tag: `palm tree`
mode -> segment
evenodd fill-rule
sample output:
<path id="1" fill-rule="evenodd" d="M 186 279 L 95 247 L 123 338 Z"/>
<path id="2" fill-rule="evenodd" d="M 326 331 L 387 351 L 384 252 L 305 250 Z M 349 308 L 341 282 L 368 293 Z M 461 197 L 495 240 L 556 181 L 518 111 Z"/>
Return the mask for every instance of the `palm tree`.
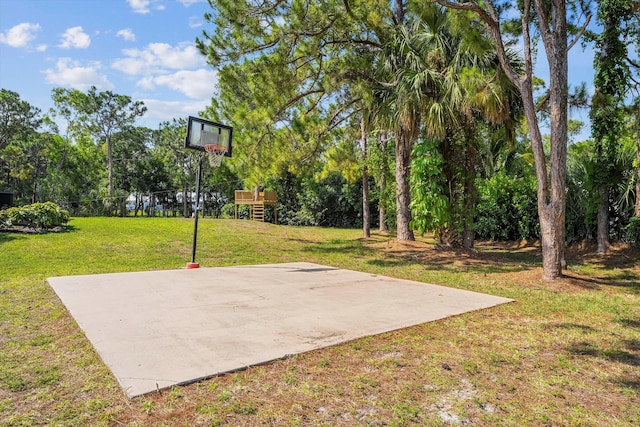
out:
<path id="1" fill-rule="evenodd" d="M 469 248 L 473 245 L 473 216 L 476 198 L 475 182 L 478 145 L 477 126 L 480 122 L 499 123 L 513 132 L 521 110 L 518 92 L 501 70 L 497 56 L 492 45 L 479 28 L 475 29 L 466 16 L 434 5 L 419 10 L 409 26 L 400 28 L 394 43 L 387 46 L 386 70 L 395 70 L 393 86 L 387 91 L 386 103 L 392 102 L 396 130 L 396 178 L 398 182 L 398 233 L 400 241 L 400 222 L 404 199 L 409 197 L 408 186 L 401 187 L 400 175 L 408 171 L 411 149 L 422 129 L 424 136 L 439 140 L 439 150 L 444 160 L 444 190 L 449 201 L 449 211 L 435 231 L 442 244 L 457 244 L 461 236 L 454 228 L 464 228 L 462 243 Z M 457 216 L 461 219 L 456 224 L 452 219 Z"/>

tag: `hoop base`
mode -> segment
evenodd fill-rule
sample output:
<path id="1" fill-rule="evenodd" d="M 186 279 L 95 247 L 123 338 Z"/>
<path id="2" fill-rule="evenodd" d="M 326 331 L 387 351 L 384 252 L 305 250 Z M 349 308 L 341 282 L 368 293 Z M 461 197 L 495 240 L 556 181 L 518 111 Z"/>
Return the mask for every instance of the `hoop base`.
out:
<path id="1" fill-rule="evenodd" d="M 194 269 L 199 268 L 199 263 L 195 262 L 188 262 L 186 265 L 186 269 Z"/>

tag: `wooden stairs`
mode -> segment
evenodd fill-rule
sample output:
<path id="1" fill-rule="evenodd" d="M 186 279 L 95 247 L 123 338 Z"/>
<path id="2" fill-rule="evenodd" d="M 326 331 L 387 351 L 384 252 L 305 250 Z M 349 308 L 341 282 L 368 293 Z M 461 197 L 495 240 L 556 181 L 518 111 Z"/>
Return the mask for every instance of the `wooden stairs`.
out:
<path id="1" fill-rule="evenodd" d="M 261 221 L 265 222 L 265 206 L 273 206 L 273 218 L 275 223 L 277 224 L 277 193 L 272 191 L 267 191 L 256 193 L 254 191 L 244 190 L 235 190 L 235 202 L 234 217 L 238 219 L 238 205 L 249 205 L 249 216 L 251 220 Z"/>
<path id="2" fill-rule="evenodd" d="M 254 220 L 259 221 L 263 221 L 264 223 L 265 215 L 264 205 L 256 204 L 257 205 L 252 205 L 251 214 L 251 219 Z"/>

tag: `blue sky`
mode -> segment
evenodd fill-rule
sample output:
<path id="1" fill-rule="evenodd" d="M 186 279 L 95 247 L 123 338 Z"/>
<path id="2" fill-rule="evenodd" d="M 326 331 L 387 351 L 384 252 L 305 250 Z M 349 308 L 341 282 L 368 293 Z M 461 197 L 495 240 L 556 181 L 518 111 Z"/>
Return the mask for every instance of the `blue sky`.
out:
<path id="1" fill-rule="evenodd" d="M 195 47 L 195 39 L 202 34 L 205 22 L 203 13 L 212 11 L 206 0 L 0 0 L 0 87 L 19 93 L 22 99 L 45 111 L 52 106 L 51 91 L 55 86 L 87 90 L 93 85 L 102 90 L 110 90 L 144 102 L 149 110 L 137 124 L 156 128 L 159 121 L 195 115 L 209 104 L 217 79 L 215 72 Z"/>
<path id="2" fill-rule="evenodd" d="M 87 90 L 93 85 L 100 89 L 131 96 L 135 100 L 142 100 L 149 109 L 137 124 L 155 128 L 160 121 L 197 114 L 209 104 L 217 81 L 216 74 L 195 47 L 195 41 L 205 27 L 204 13 L 212 11 L 206 0 L 0 0 L 0 87 L 18 92 L 23 99 L 46 112 L 52 106 L 51 91 L 55 86 Z M 572 50 L 570 56 L 570 79 L 574 85 L 584 80 L 592 91 L 593 70 L 591 50 L 584 52 L 578 44 Z M 572 112 L 574 117 L 587 121 L 587 113 Z M 579 139 L 588 137 L 590 127 L 586 126 Z M 540 68 L 537 74 L 547 81 L 545 69 Z"/>

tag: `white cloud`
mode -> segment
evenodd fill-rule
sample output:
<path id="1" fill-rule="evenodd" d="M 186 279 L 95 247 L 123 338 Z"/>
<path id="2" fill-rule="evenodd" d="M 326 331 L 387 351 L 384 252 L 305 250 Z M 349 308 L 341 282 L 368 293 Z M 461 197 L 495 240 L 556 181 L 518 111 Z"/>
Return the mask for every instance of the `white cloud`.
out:
<path id="1" fill-rule="evenodd" d="M 44 44 L 36 46 L 36 50 L 39 52 L 45 52 L 47 50 L 48 46 L 49 45 Z"/>
<path id="2" fill-rule="evenodd" d="M 217 72 L 212 70 L 201 69 L 193 71 L 183 70 L 172 74 L 168 74 L 157 76 L 149 76 L 145 77 L 138 82 L 137 86 L 150 90 L 158 86 L 163 86 L 181 93 L 193 99 L 210 99 L 217 84 Z"/>
<path id="3" fill-rule="evenodd" d="M 124 40 L 129 41 L 135 41 L 136 37 L 132 30 L 128 28 L 127 29 L 123 29 L 118 31 L 115 35 L 122 37 Z"/>
<path id="4" fill-rule="evenodd" d="M 135 13 L 145 14 L 150 13 L 151 9 L 152 8 L 156 10 L 164 10 L 165 6 L 161 2 L 161 0 L 126 0 Z"/>
<path id="5" fill-rule="evenodd" d="M 188 25 L 191 28 L 197 28 L 202 26 L 203 24 L 200 16 L 193 16 L 189 18 Z"/>
<path id="6" fill-rule="evenodd" d="M 90 47 L 91 41 L 90 36 L 84 32 L 81 26 L 76 27 L 68 28 L 62 36 L 61 43 L 57 46 L 66 49 L 76 48 L 83 49 Z"/>
<path id="7" fill-rule="evenodd" d="M 150 12 L 149 6 L 150 2 L 150 0 L 127 0 L 130 6 L 133 10 L 134 12 L 138 13 L 145 14 Z"/>
<path id="8" fill-rule="evenodd" d="M 199 2 L 203 2 L 206 0 L 176 0 L 180 3 L 187 7 L 191 6 L 191 5 Z"/>
<path id="9" fill-rule="evenodd" d="M 0 33 L 0 43 L 3 43 L 15 48 L 26 47 L 30 41 L 35 39 L 35 33 L 41 30 L 40 24 L 26 23 L 20 23 L 11 28 L 4 33 Z"/>
<path id="10" fill-rule="evenodd" d="M 127 74 L 133 75 L 137 75 L 149 73 L 161 73 L 164 69 L 168 69 L 172 70 L 193 68 L 204 64 L 204 58 L 193 44 L 189 43 L 184 43 L 174 47 L 165 43 L 151 43 L 144 50 L 134 49 L 125 49 L 121 52 L 127 57 L 118 59 L 112 63 L 112 67 Z"/>
<path id="11" fill-rule="evenodd" d="M 144 116 L 144 119 L 149 119 L 163 121 L 179 117 L 186 117 L 190 115 L 196 115 L 201 111 L 205 110 L 210 103 L 210 98 L 194 101 L 164 101 L 152 99 L 141 99 L 147 108 L 147 111 Z"/>
<path id="12" fill-rule="evenodd" d="M 55 69 L 48 69 L 44 71 L 46 82 L 52 84 L 60 86 L 67 86 L 81 90 L 86 90 L 95 85 L 99 89 L 110 90 L 114 89 L 114 85 L 107 79 L 105 75 L 98 73 L 102 65 L 98 62 L 92 62 L 83 67 L 78 61 L 74 61 L 70 58 L 61 58 L 57 61 Z"/>

